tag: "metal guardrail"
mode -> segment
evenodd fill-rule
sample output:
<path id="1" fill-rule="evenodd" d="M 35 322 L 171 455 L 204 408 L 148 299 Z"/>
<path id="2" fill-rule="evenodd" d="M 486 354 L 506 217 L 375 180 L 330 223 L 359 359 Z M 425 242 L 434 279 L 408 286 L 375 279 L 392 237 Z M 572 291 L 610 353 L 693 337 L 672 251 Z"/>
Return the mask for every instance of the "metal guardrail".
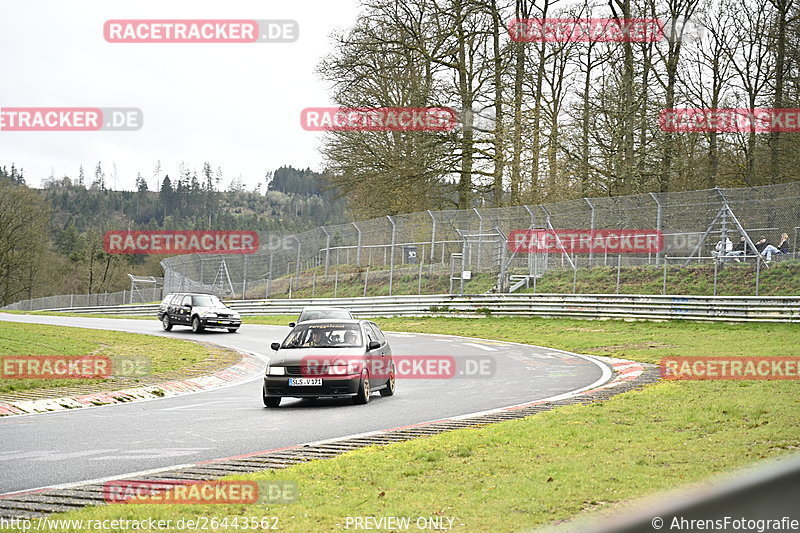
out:
<path id="1" fill-rule="evenodd" d="M 230 306 L 245 315 L 271 315 L 298 314 L 304 306 L 315 305 L 346 307 L 357 316 L 405 316 L 489 314 L 499 316 L 524 316 L 666 320 L 677 319 L 681 320 L 783 322 L 800 322 L 800 297 L 704 296 L 612 295 L 595 294 L 575 295 L 553 294 L 480 294 L 476 295 L 425 295 L 277 300 L 239 300 L 227 302 Z M 45 311 L 84 313 L 146 315 L 155 314 L 158 304 L 136 305 L 54 308 Z"/>
<path id="2" fill-rule="evenodd" d="M 587 533 L 654 533 L 658 531 L 698 531 L 702 530 L 725 531 L 797 531 L 800 520 L 800 455 L 795 454 L 761 463 L 709 484 L 681 489 L 642 501 L 638 505 L 604 520 L 579 519 L 568 527 L 553 527 L 537 530 L 541 533 L 564 533 L 568 531 L 581 531 Z"/>

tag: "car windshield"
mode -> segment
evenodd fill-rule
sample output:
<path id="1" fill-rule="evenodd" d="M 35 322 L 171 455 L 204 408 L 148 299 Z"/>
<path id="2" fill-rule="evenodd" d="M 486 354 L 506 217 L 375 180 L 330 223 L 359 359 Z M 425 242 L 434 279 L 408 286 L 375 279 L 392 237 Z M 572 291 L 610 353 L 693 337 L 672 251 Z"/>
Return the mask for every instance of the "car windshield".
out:
<path id="1" fill-rule="evenodd" d="M 210 295 L 196 295 L 192 297 L 194 307 L 195 306 L 210 307 L 224 307 L 224 305 L 216 296 Z"/>
<path id="2" fill-rule="evenodd" d="M 281 348 L 306 348 L 319 347 L 324 348 L 347 347 L 358 347 L 362 346 L 360 327 L 356 324 L 311 324 L 303 326 L 298 326 L 288 335 Z"/>
<path id="3" fill-rule="evenodd" d="M 332 319 L 348 319 L 352 317 L 347 310 L 341 309 L 315 309 L 313 310 L 307 310 L 302 312 L 298 322 L 311 321 L 309 320 Z"/>

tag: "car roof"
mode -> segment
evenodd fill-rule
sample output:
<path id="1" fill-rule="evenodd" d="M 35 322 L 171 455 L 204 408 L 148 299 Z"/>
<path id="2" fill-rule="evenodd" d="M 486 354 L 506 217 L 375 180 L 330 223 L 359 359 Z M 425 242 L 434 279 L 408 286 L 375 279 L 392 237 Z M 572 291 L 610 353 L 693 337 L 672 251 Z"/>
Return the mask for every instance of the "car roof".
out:
<path id="1" fill-rule="evenodd" d="M 302 325 L 306 325 L 324 323 L 347 324 L 360 324 L 368 321 L 365 320 L 357 319 L 334 318 L 329 318 L 325 319 L 317 319 L 304 321 L 298 324 L 298 326 Z"/>
<path id="2" fill-rule="evenodd" d="M 302 312 L 313 310 L 315 311 L 330 310 L 340 310 L 350 312 L 350 310 L 342 307 L 324 306 L 307 306 L 303 308 Z"/>

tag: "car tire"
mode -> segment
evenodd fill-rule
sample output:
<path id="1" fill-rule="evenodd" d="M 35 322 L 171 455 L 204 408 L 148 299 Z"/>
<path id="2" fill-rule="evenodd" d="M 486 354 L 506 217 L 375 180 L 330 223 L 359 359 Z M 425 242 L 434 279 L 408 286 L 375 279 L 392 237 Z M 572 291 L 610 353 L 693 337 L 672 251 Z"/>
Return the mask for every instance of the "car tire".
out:
<path id="1" fill-rule="evenodd" d="M 164 331 L 171 331 L 173 327 L 173 324 L 169 321 L 169 316 L 165 314 L 162 318 L 161 323 L 162 321 L 162 326 Z"/>
<path id="2" fill-rule="evenodd" d="M 231 333 L 236 333 L 238 329 L 239 328 L 228 328 L 228 332 Z"/>
<path id="3" fill-rule="evenodd" d="M 369 375 L 367 370 L 365 369 L 362 373 L 360 382 L 358 392 L 353 399 L 353 403 L 359 405 L 363 405 L 369 403 L 370 399 L 371 391 L 369 383 Z"/>
<path id="4" fill-rule="evenodd" d="M 394 367 L 391 368 L 389 377 L 387 380 L 385 388 L 381 389 L 379 392 L 382 397 L 389 397 L 394 395 L 395 391 L 395 374 Z"/>
<path id="5" fill-rule="evenodd" d="M 204 331 L 204 327 L 203 326 L 200 322 L 199 317 L 196 316 L 192 318 L 191 327 L 193 332 L 196 333 L 200 333 Z"/>
<path id="6" fill-rule="evenodd" d="M 263 398 L 263 402 L 266 407 L 271 408 L 275 408 L 279 407 L 280 403 L 281 403 L 282 397 L 270 397 L 264 396 Z"/>

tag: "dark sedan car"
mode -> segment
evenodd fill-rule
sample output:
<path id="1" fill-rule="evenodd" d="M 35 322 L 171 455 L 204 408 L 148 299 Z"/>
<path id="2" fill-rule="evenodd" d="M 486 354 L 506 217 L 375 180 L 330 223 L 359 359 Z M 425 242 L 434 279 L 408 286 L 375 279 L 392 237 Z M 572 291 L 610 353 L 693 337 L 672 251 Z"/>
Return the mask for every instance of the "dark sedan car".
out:
<path id="1" fill-rule="evenodd" d="M 374 323 L 364 320 L 342 319 L 338 320 L 317 320 L 304 322 L 295 326 L 282 343 L 272 343 L 271 348 L 276 352 L 266 368 L 263 387 L 263 402 L 268 407 L 278 407 L 283 397 L 311 398 L 326 397 L 352 397 L 355 404 L 368 404 L 372 392 L 379 391 L 382 396 L 392 396 L 395 390 L 395 370 L 390 347 L 381 330 Z"/>
<path id="2" fill-rule="evenodd" d="M 173 293 L 164 298 L 158 310 L 158 317 L 165 331 L 170 331 L 174 325 L 183 325 L 191 327 L 194 332 L 198 333 L 207 328 L 227 329 L 231 333 L 236 332 L 241 325 L 241 317 L 239 313 L 228 307 L 214 295 L 193 293 Z"/>

